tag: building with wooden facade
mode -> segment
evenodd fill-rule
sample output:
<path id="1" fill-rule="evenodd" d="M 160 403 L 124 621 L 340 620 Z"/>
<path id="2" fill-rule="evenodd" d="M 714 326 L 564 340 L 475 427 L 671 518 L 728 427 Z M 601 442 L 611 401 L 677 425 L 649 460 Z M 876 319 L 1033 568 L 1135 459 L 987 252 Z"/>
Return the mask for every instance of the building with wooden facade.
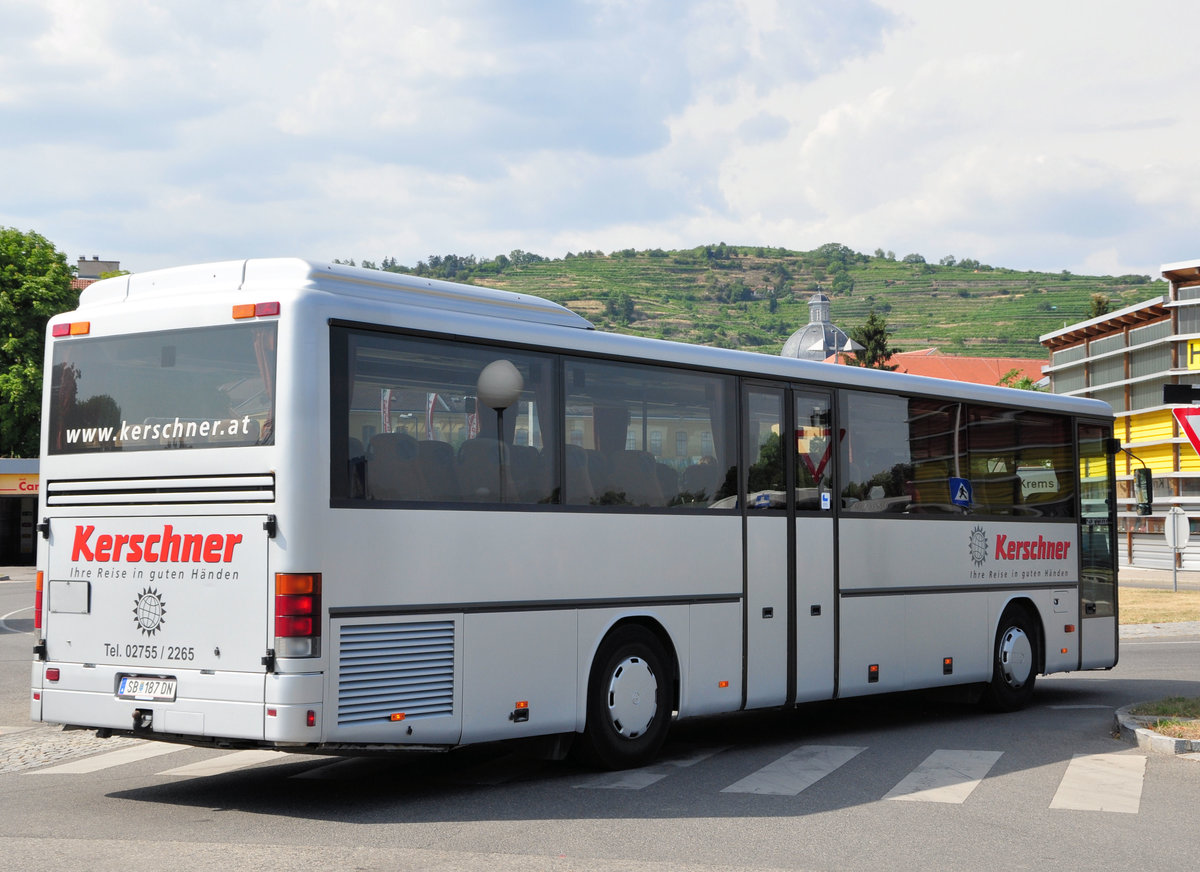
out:
<path id="1" fill-rule="evenodd" d="M 1117 457 L 1120 564 L 1154 568 L 1171 568 L 1174 556 L 1164 537 L 1164 519 L 1171 506 L 1178 505 L 1190 515 L 1194 533 L 1200 528 L 1200 456 L 1175 421 L 1171 405 L 1163 400 L 1165 384 L 1200 385 L 1200 264 L 1200 260 L 1163 265 L 1164 293 L 1129 307 L 1043 335 L 1040 340 L 1050 353 L 1050 363 L 1045 369 L 1054 393 L 1093 397 L 1107 402 L 1114 408 L 1115 435 L 1127 450 Z M 1144 465 L 1153 471 L 1155 486 L 1153 513 L 1148 516 L 1137 516 L 1132 490 L 1133 470 Z M 1192 544 L 1176 558 L 1179 569 L 1200 569 L 1200 539 L 1192 537 Z"/>

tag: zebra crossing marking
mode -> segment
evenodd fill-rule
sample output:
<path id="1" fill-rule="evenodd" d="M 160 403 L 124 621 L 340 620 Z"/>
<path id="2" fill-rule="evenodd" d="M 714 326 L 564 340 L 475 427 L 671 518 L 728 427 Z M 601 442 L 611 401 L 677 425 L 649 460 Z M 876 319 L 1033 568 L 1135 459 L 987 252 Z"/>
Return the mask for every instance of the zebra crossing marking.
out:
<path id="1" fill-rule="evenodd" d="M 729 786 L 722 789 L 721 793 L 747 793 L 763 795 L 795 796 L 849 761 L 867 748 L 861 747 L 806 745 L 798 748 Z"/>
<path id="2" fill-rule="evenodd" d="M 1090 755 L 1074 755 L 1050 805 L 1051 809 L 1098 811 L 1135 814 L 1139 811 L 1146 764 L 1146 756 L 1113 753 Z"/>
<path id="3" fill-rule="evenodd" d="M 998 760 L 1003 752 L 971 750 L 938 750 L 933 753 L 886 794 L 883 798 L 889 800 L 919 801 L 960 804 L 966 800 Z"/>
<path id="4" fill-rule="evenodd" d="M 1147 764 L 1145 755 L 1122 753 L 1073 755 L 1048 808 L 1138 814 Z M 956 804 L 965 802 L 1003 754 L 999 751 L 938 749 L 931 754 L 881 798 L 885 799 Z M 869 749 L 857 746 L 802 745 L 722 789 L 721 793 L 773 796 L 796 796 Z M 204 777 L 241 770 L 270 762 L 312 760 L 317 764 L 289 778 L 327 779 L 333 777 L 357 778 L 362 762 L 361 758 L 319 758 L 276 750 L 256 749 L 227 752 L 156 773 L 167 778 Z M 584 789 L 641 790 L 726 751 L 728 747 L 693 747 L 643 769 L 597 774 L 571 786 Z M 191 749 L 187 746 L 148 741 L 30 771 L 26 775 L 77 775 L 88 774 Z M 499 762 L 480 779 L 469 773 L 457 772 L 454 779 L 493 785 L 508 781 L 511 774 L 527 774 L 524 763 Z"/>
<path id="5" fill-rule="evenodd" d="M 265 749 L 261 750 L 251 749 L 224 754 L 164 771 L 158 774 L 165 777 L 179 778 L 204 777 L 231 772 L 251 767 L 269 761 L 282 762 L 285 757 L 298 758 L 305 755 L 290 754 L 286 752 Z"/>
<path id="6" fill-rule="evenodd" d="M 131 746 L 33 771 L 29 773 L 34 775 L 59 774 L 88 774 L 116 766 L 148 759 L 185 750 L 187 746 L 181 746 L 155 742 L 147 742 Z"/>
<path id="7" fill-rule="evenodd" d="M 572 786 L 579 789 L 608 789 L 639 790 L 656 783 L 671 774 L 673 770 L 689 768 L 726 750 L 726 746 L 715 748 L 705 748 L 685 750 L 668 758 L 663 759 L 650 766 L 639 769 L 608 773 L 600 773 Z"/>

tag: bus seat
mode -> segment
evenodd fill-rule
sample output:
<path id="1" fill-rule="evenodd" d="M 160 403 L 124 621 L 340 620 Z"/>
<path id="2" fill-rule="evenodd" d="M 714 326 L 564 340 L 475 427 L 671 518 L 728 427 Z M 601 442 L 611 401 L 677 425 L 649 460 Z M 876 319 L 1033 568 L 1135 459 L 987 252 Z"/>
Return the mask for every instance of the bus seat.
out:
<path id="1" fill-rule="evenodd" d="M 655 472 L 663 505 L 672 505 L 677 499 L 680 492 L 680 474 L 672 467 L 664 463 L 655 462 Z"/>
<path id="2" fill-rule="evenodd" d="M 653 456 L 647 452 L 635 450 L 626 450 L 615 453 L 611 459 L 611 490 L 619 494 L 624 494 L 624 504 L 644 506 L 661 506 L 665 504 L 655 471 L 655 462 Z"/>
<path id="3" fill-rule="evenodd" d="M 365 494 L 365 452 L 363 444 L 358 438 L 350 437 L 348 441 L 348 470 L 351 499 L 362 499 Z"/>
<path id="4" fill-rule="evenodd" d="M 510 456 L 506 446 L 495 439 L 480 437 L 463 443 L 458 450 L 458 476 L 465 500 L 483 502 L 502 502 L 500 469 L 501 451 L 504 459 L 503 501 L 508 502 L 516 501 L 518 495 L 511 474 Z"/>
<path id="5" fill-rule="evenodd" d="M 528 445 L 509 445 L 508 449 L 511 460 L 511 475 L 515 485 L 519 500 L 523 502 L 543 502 L 549 498 L 551 489 L 551 472 L 543 461 L 542 454 L 535 447 Z"/>
<path id="6" fill-rule="evenodd" d="M 368 499 L 383 500 L 416 500 L 421 498 L 421 479 L 417 458 L 418 454 L 417 439 L 403 433 L 383 433 L 371 438 L 366 465 L 366 486 Z"/>
<path id="7" fill-rule="evenodd" d="M 609 466 L 603 454 L 595 449 L 585 449 L 588 473 L 591 482 L 596 495 L 601 496 L 610 489 L 610 479 Z"/>
<path id="8" fill-rule="evenodd" d="M 425 498 L 432 501 L 457 501 L 462 497 L 455 464 L 454 449 L 449 443 L 436 440 L 421 440 L 418 444 L 418 459 L 420 467 L 421 481 Z"/>
<path id="9" fill-rule="evenodd" d="M 587 452 L 581 446 L 567 443 L 564 447 L 565 487 L 564 502 L 569 505 L 587 505 L 593 502 L 595 493 L 589 472 Z"/>
<path id="10" fill-rule="evenodd" d="M 681 489 L 685 500 L 700 502 L 710 502 L 714 500 L 720 477 L 720 471 L 715 462 L 703 462 L 686 467 L 683 473 Z"/>

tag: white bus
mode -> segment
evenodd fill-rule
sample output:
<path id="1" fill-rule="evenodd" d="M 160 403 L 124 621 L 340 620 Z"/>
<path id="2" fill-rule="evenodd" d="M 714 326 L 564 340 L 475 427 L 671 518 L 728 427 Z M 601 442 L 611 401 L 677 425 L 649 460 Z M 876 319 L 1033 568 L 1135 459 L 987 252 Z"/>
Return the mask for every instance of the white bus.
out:
<path id="1" fill-rule="evenodd" d="M 977 687 L 994 709 L 1025 705 L 1038 674 L 1114 666 L 1117 658 L 1112 415 L 1101 402 L 602 333 L 568 309 L 531 296 L 334 265 L 265 258 L 108 278 L 85 289 L 78 310 L 51 319 L 46 355 L 32 719 L 172 742 L 344 753 L 543 737 L 607 767 L 637 766 L 655 756 L 673 719 L 922 688 Z"/>

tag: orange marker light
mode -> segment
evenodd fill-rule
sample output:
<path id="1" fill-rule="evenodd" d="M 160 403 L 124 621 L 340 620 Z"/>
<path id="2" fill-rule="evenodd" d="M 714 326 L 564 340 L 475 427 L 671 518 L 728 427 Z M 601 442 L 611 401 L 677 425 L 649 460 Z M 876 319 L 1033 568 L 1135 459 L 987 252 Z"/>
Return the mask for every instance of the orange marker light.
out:
<path id="1" fill-rule="evenodd" d="M 244 319 L 257 317 L 276 316 L 280 314 L 280 303 L 275 301 L 250 304 L 237 304 L 232 307 L 232 318 L 237 319 Z"/>

